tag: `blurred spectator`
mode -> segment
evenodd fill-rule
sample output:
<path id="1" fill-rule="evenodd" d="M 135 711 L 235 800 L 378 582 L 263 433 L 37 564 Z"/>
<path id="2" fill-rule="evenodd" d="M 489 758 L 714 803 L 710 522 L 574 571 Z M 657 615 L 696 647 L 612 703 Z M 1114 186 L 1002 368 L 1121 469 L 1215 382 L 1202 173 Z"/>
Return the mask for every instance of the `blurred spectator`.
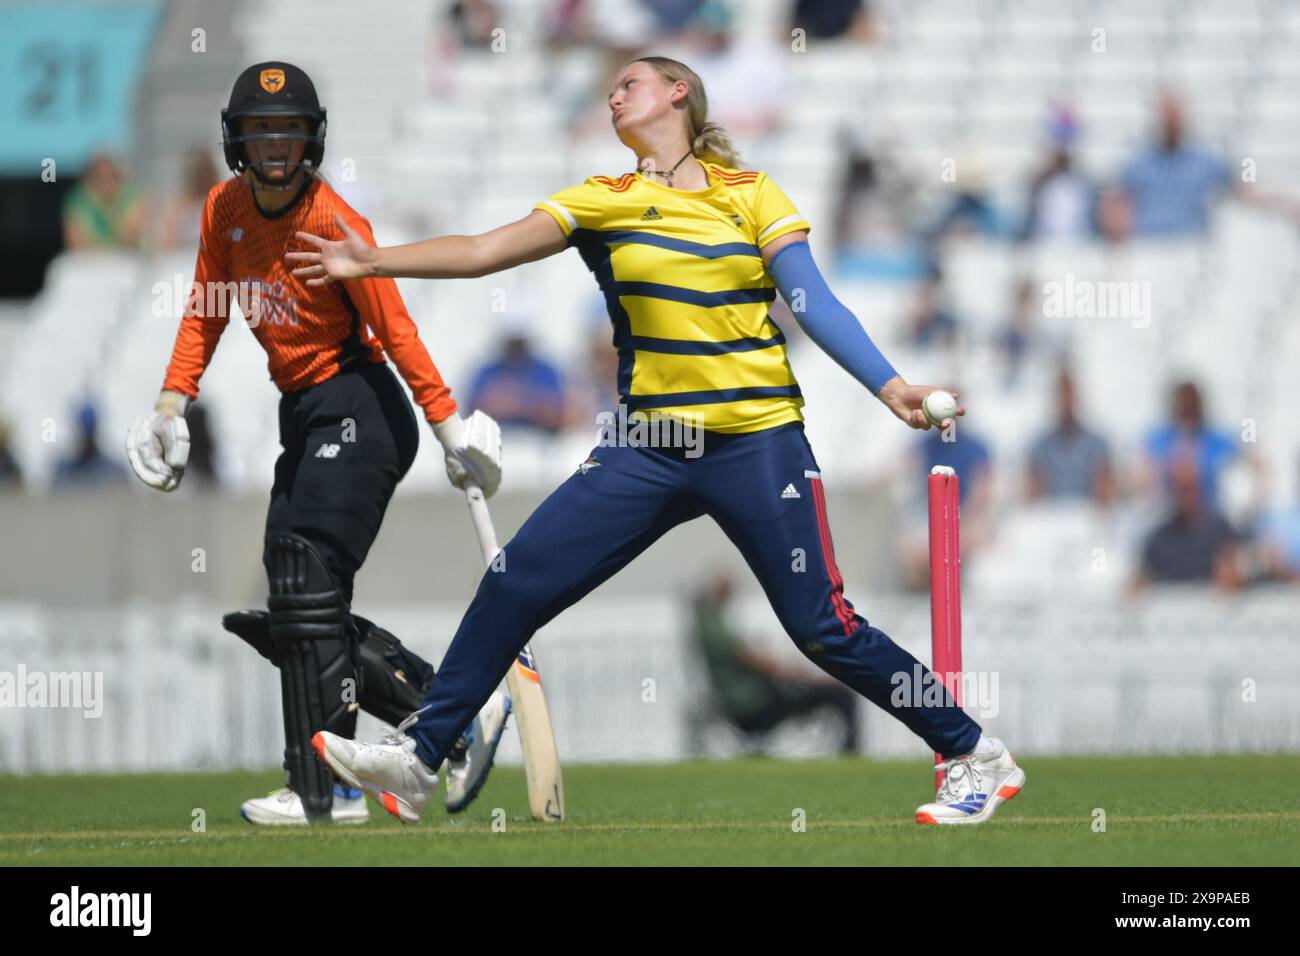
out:
<path id="1" fill-rule="evenodd" d="M 113 158 L 101 152 L 92 157 L 81 179 L 65 198 L 63 209 L 64 246 L 71 250 L 99 248 L 135 248 L 139 245 L 145 221 L 145 205 L 134 185 L 129 182 L 123 170 Z"/>
<path id="2" fill-rule="evenodd" d="M 959 476 L 960 492 L 959 504 L 964 509 L 970 501 L 972 508 L 988 495 L 988 481 L 990 474 L 991 457 L 986 444 L 969 430 L 960 419 L 949 440 L 945 440 L 946 429 L 932 428 L 923 433 L 920 439 L 919 448 L 925 474 L 929 474 L 934 466 L 945 466 L 953 468 Z"/>
<path id="3" fill-rule="evenodd" d="M 1289 506 L 1275 511 L 1265 516 L 1260 522 L 1257 543 L 1264 577 L 1270 580 L 1300 583 L 1300 502 L 1294 502 Z"/>
<path id="4" fill-rule="evenodd" d="M 839 190 L 839 199 L 835 204 L 833 233 L 834 243 L 837 248 L 862 244 L 857 232 L 866 220 L 865 202 L 876 183 L 875 163 L 872 157 L 865 153 L 850 152 L 844 165 Z"/>
<path id="5" fill-rule="evenodd" d="M 705 4 L 705 0 L 640 0 L 641 5 L 650 12 L 654 19 L 656 32 L 661 36 L 677 34 L 687 28 L 698 15 Z"/>
<path id="6" fill-rule="evenodd" d="M 493 40 L 493 32 L 497 25 L 497 12 L 491 0 L 456 0 L 447 9 L 447 20 L 452 36 L 462 49 L 489 49 Z"/>
<path id="7" fill-rule="evenodd" d="M 1018 385 L 1024 369 L 1042 343 L 1038 320 L 1042 310 L 1042 302 L 1037 285 L 1032 279 L 1026 278 L 1017 282 L 1012 318 L 996 333 L 995 346 L 1003 361 L 1005 387 L 1012 390 Z"/>
<path id="8" fill-rule="evenodd" d="M 1237 178 L 1223 159 L 1203 148 L 1187 144 L 1186 113 L 1178 97 L 1165 93 L 1157 103 L 1158 143 L 1132 160 L 1122 176 L 1122 189 L 1107 194 L 1103 200 L 1102 231 L 1108 238 L 1121 239 L 1128 235 L 1174 237 L 1203 235 L 1207 229 L 1213 201 L 1229 190 L 1235 198 L 1273 212 L 1282 213 L 1300 222 L 1300 202 L 1293 197 L 1252 184 L 1247 185 Z"/>
<path id="9" fill-rule="evenodd" d="M 1073 377 L 1063 370 L 1057 380 L 1057 423 L 1051 430 L 1036 441 L 1030 453 L 1027 481 L 1027 497 L 1031 500 L 1042 499 L 1071 499 L 1090 500 L 1101 506 L 1109 505 L 1114 496 L 1114 477 L 1108 445 L 1104 439 L 1084 427 L 1078 419 Z"/>
<path id="10" fill-rule="evenodd" d="M 764 736 L 789 719 L 824 711 L 836 717 L 842 728 L 839 750 L 846 755 L 858 752 L 857 694 L 838 681 L 790 667 L 783 662 L 746 647 L 729 619 L 728 608 L 733 589 L 731 579 L 721 574 L 701 589 L 694 599 L 690 642 L 705 664 L 713 703 L 723 717 L 757 746 Z"/>
<path id="11" fill-rule="evenodd" d="M 786 70 L 787 51 L 775 48 L 767 42 L 752 40 L 736 44 L 733 34 L 733 14 L 731 8 L 717 0 L 706 0 L 694 15 L 683 38 L 684 48 L 676 58 L 690 65 L 700 77 L 708 96 L 709 120 L 723 126 L 736 142 L 747 142 L 752 146 L 780 125 L 782 108 L 787 96 Z"/>
<path id="12" fill-rule="evenodd" d="M 991 539 L 994 519 L 991 456 L 987 446 L 960 418 L 953 431 L 931 428 L 922 434 L 915 445 L 916 465 L 908 468 L 906 475 L 929 474 L 932 468 L 940 465 L 953 468 L 959 476 L 962 552 L 964 562 L 973 559 Z M 905 585 L 915 592 L 927 591 L 929 586 L 929 542 L 927 501 L 923 493 L 919 508 L 911 509 L 900 532 L 899 543 L 900 564 Z M 913 477 L 908 477 L 909 488 L 916 488 Z"/>
<path id="13" fill-rule="evenodd" d="M 839 150 L 845 155 L 838 190 L 833 202 L 833 241 L 839 256 L 837 271 L 872 278 L 890 279 L 911 278 L 923 274 L 927 261 L 913 224 L 916 220 L 918 195 L 916 184 L 899 158 L 897 149 L 887 136 L 875 137 L 869 143 L 856 128 L 842 127 L 837 132 Z"/>
<path id="14" fill-rule="evenodd" d="M 1177 459 L 1171 470 L 1174 507 L 1170 517 L 1153 531 L 1144 545 L 1140 569 L 1134 581 L 1135 590 L 1154 583 L 1207 583 L 1228 591 L 1240 589 L 1243 579 L 1236 534 L 1226 519 L 1208 504 L 1202 492 L 1202 483 L 1196 459 L 1188 454 Z"/>
<path id="15" fill-rule="evenodd" d="M 945 301 L 942 273 L 937 265 L 932 265 L 927 276 L 918 287 L 909 323 L 908 341 L 911 345 L 921 348 L 941 347 L 946 348 L 955 344 L 959 328 L 957 319 Z"/>
<path id="16" fill-rule="evenodd" d="M 619 401 L 617 388 L 618 354 L 611 341 L 610 325 L 607 318 L 603 299 L 598 299 L 595 307 L 600 313 L 599 320 L 593 322 L 588 336 L 585 361 L 580 362 L 571 379 L 573 383 L 568 405 L 571 411 L 571 424 L 583 429 L 596 426 L 599 413 L 616 411 Z"/>
<path id="17" fill-rule="evenodd" d="M 547 43 L 553 48 L 560 48 L 588 43 L 592 38 L 583 0 L 558 0 L 548 8 L 546 21 Z"/>
<path id="18" fill-rule="evenodd" d="M 208 148 L 194 148 L 188 155 L 180 194 L 172 200 L 162 214 L 157 239 L 157 246 L 162 249 L 193 249 L 199 245 L 201 219 L 208 192 L 222 180 Z"/>
<path id="19" fill-rule="evenodd" d="M 1217 508 L 1219 503 L 1219 481 L 1223 471 L 1241 454 L 1241 443 L 1230 433 L 1209 427 L 1206 423 L 1201 393 L 1196 383 L 1184 381 L 1175 385 L 1171 393 L 1170 422 L 1154 430 L 1145 441 L 1149 485 L 1157 482 L 1168 491 L 1174 491 L 1174 467 L 1183 459 L 1190 457 L 1195 465 L 1206 507 Z"/>
<path id="20" fill-rule="evenodd" d="M 205 487 L 215 486 L 219 481 L 214 466 L 215 457 L 213 436 L 207 411 L 203 403 L 197 403 L 189 407 L 185 417 L 190 437 L 190 448 L 185 475 L 187 484 L 195 484 Z"/>
<path id="21" fill-rule="evenodd" d="M 790 30 L 803 29 L 809 38 L 828 39 L 843 37 L 863 42 L 874 42 L 878 37 L 877 28 L 869 9 L 862 0 L 795 0 L 791 15 Z"/>
<path id="22" fill-rule="evenodd" d="M 681 31 L 703 0 L 671 0 L 658 4 L 642 0 L 561 0 L 550 9 L 547 27 L 548 41 L 552 46 L 591 45 L 604 54 L 605 63 L 601 82 L 612 79 L 618 68 L 638 51 L 658 41 L 663 33 L 675 33 Z"/>
<path id="23" fill-rule="evenodd" d="M 1049 128 L 1051 150 L 1044 166 L 1035 174 L 1030 187 L 1027 218 L 1021 236 L 1029 240 L 1062 240 L 1083 239 L 1092 236 L 1097 197 L 1093 185 L 1073 168 L 1073 148 L 1079 132 L 1077 121 L 1069 109 L 1059 108 L 1054 112 Z"/>
<path id="24" fill-rule="evenodd" d="M 59 489 L 100 487 L 125 483 L 126 475 L 124 469 L 101 454 L 96 443 L 97 413 L 93 405 L 87 403 L 80 407 L 77 416 L 79 432 L 75 454 L 57 464 L 52 485 Z"/>
<path id="25" fill-rule="evenodd" d="M 429 90 L 435 101 L 457 95 L 464 75 L 466 58 L 480 52 L 491 52 L 493 44 L 500 35 L 493 35 L 497 27 L 497 11 L 491 0 L 455 0 L 449 3 L 438 3 L 433 6 L 431 31 L 427 54 L 427 71 Z"/>
<path id="26" fill-rule="evenodd" d="M 22 487 L 22 474 L 21 469 L 9 446 L 11 431 L 9 426 L 5 421 L 0 421 L 0 490 L 16 490 Z"/>
<path id="27" fill-rule="evenodd" d="M 468 409 L 482 410 L 496 419 L 500 425 L 530 428 L 553 434 L 563 427 L 565 420 L 565 389 L 561 375 L 555 367 L 532 353 L 528 338 L 522 331 L 512 331 L 502 341 L 499 357 L 476 372 L 469 390 Z"/>
<path id="28" fill-rule="evenodd" d="M 1097 206 L 1097 226 L 1100 236 L 1111 242 L 1121 242 L 1129 238 L 1133 231 L 1133 216 L 1132 209 L 1122 188 L 1111 186 L 1102 190 L 1099 196 Z"/>
<path id="29" fill-rule="evenodd" d="M 977 156 L 968 154 L 956 162 L 955 194 L 948 202 L 933 224 L 925 232 L 925 240 L 935 256 L 934 247 L 955 236 L 1001 237 L 1004 230 L 1002 219 L 989 196 L 990 186 L 987 171 L 983 163 Z"/>
<path id="30" fill-rule="evenodd" d="M 1186 117 L 1182 103 L 1175 96 L 1164 94 L 1158 102 L 1158 143 L 1134 158 L 1123 173 L 1122 184 L 1132 209 L 1134 234 L 1140 236 L 1179 236 L 1204 234 L 1212 202 L 1231 185 L 1230 171 L 1223 160 L 1208 151 L 1187 142 Z"/>

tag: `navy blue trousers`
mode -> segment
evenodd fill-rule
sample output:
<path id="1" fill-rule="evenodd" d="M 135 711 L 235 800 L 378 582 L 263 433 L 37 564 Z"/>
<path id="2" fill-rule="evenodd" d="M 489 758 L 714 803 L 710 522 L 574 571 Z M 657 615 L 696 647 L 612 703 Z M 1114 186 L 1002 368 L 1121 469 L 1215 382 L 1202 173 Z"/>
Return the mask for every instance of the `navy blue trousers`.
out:
<path id="1" fill-rule="evenodd" d="M 589 461 L 549 496 L 505 547 L 501 570 L 487 570 L 428 691 L 419 721 L 408 730 L 424 763 L 435 768 L 496 687 L 533 633 L 617 572 L 671 528 L 702 515 L 709 515 L 741 551 L 789 636 L 812 662 L 903 722 L 933 750 L 949 757 L 973 750 L 981 730 L 947 695 L 895 694 L 894 675 L 904 675 L 910 684 L 922 664 L 856 613 L 846 596 L 833 553 L 820 472 L 800 422 L 740 435 L 707 434 L 702 456 L 689 457 L 685 449 L 614 446 L 596 447 Z"/>

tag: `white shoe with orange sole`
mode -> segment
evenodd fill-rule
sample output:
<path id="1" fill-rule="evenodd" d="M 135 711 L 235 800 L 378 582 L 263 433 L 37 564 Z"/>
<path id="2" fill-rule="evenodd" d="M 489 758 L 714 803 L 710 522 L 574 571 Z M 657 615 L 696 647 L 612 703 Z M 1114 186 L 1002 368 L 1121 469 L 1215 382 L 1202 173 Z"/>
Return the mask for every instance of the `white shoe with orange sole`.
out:
<path id="1" fill-rule="evenodd" d="M 1024 786 L 1025 774 L 1002 742 L 995 738 L 982 739 L 980 745 L 970 754 L 944 761 L 934 769 L 943 772 L 943 780 L 934 802 L 921 805 L 916 812 L 916 823 L 929 825 L 958 825 L 979 824 L 988 820 L 1002 803 L 1015 797 Z"/>
<path id="2" fill-rule="evenodd" d="M 347 739 L 326 731 L 317 732 L 312 738 L 312 745 L 318 756 L 345 783 L 363 791 L 404 823 L 418 823 L 423 808 L 438 789 L 438 776 L 415 753 L 415 741 L 405 735 L 404 730 L 418 719 L 418 710 L 401 723 L 394 733 L 386 734 L 378 743 L 366 743 Z"/>

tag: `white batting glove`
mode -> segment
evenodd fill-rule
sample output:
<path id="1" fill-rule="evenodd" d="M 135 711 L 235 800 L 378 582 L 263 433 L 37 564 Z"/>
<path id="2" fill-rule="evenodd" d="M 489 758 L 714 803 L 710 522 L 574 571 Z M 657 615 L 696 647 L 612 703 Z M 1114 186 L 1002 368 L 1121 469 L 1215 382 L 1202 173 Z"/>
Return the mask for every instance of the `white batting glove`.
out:
<path id="1" fill-rule="evenodd" d="M 136 475 L 150 487 L 167 492 L 173 491 L 180 483 L 187 463 L 190 446 L 188 427 L 183 416 L 189 400 L 184 394 L 163 390 L 155 407 L 155 414 L 148 420 L 137 418 L 128 431 L 126 438 L 126 451 L 132 469 Z"/>
<path id="2" fill-rule="evenodd" d="M 463 419 L 455 412 L 442 421 L 433 423 L 433 431 L 444 448 L 447 476 L 452 485 L 462 489 L 470 481 L 480 487 L 485 497 L 490 497 L 499 487 L 501 480 L 501 435 L 498 423 L 484 412 L 477 410 L 467 419 Z"/>

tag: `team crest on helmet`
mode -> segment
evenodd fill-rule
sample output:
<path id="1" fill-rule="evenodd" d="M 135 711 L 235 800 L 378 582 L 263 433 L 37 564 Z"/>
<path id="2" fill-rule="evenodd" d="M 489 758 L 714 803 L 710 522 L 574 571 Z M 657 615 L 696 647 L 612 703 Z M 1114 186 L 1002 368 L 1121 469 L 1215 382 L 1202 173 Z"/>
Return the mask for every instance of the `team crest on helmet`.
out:
<path id="1" fill-rule="evenodd" d="M 279 92 L 283 87 L 285 83 L 285 73 L 283 69 L 279 68 L 271 68 L 260 71 L 259 81 L 262 88 L 268 92 L 273 94 Z"/>

